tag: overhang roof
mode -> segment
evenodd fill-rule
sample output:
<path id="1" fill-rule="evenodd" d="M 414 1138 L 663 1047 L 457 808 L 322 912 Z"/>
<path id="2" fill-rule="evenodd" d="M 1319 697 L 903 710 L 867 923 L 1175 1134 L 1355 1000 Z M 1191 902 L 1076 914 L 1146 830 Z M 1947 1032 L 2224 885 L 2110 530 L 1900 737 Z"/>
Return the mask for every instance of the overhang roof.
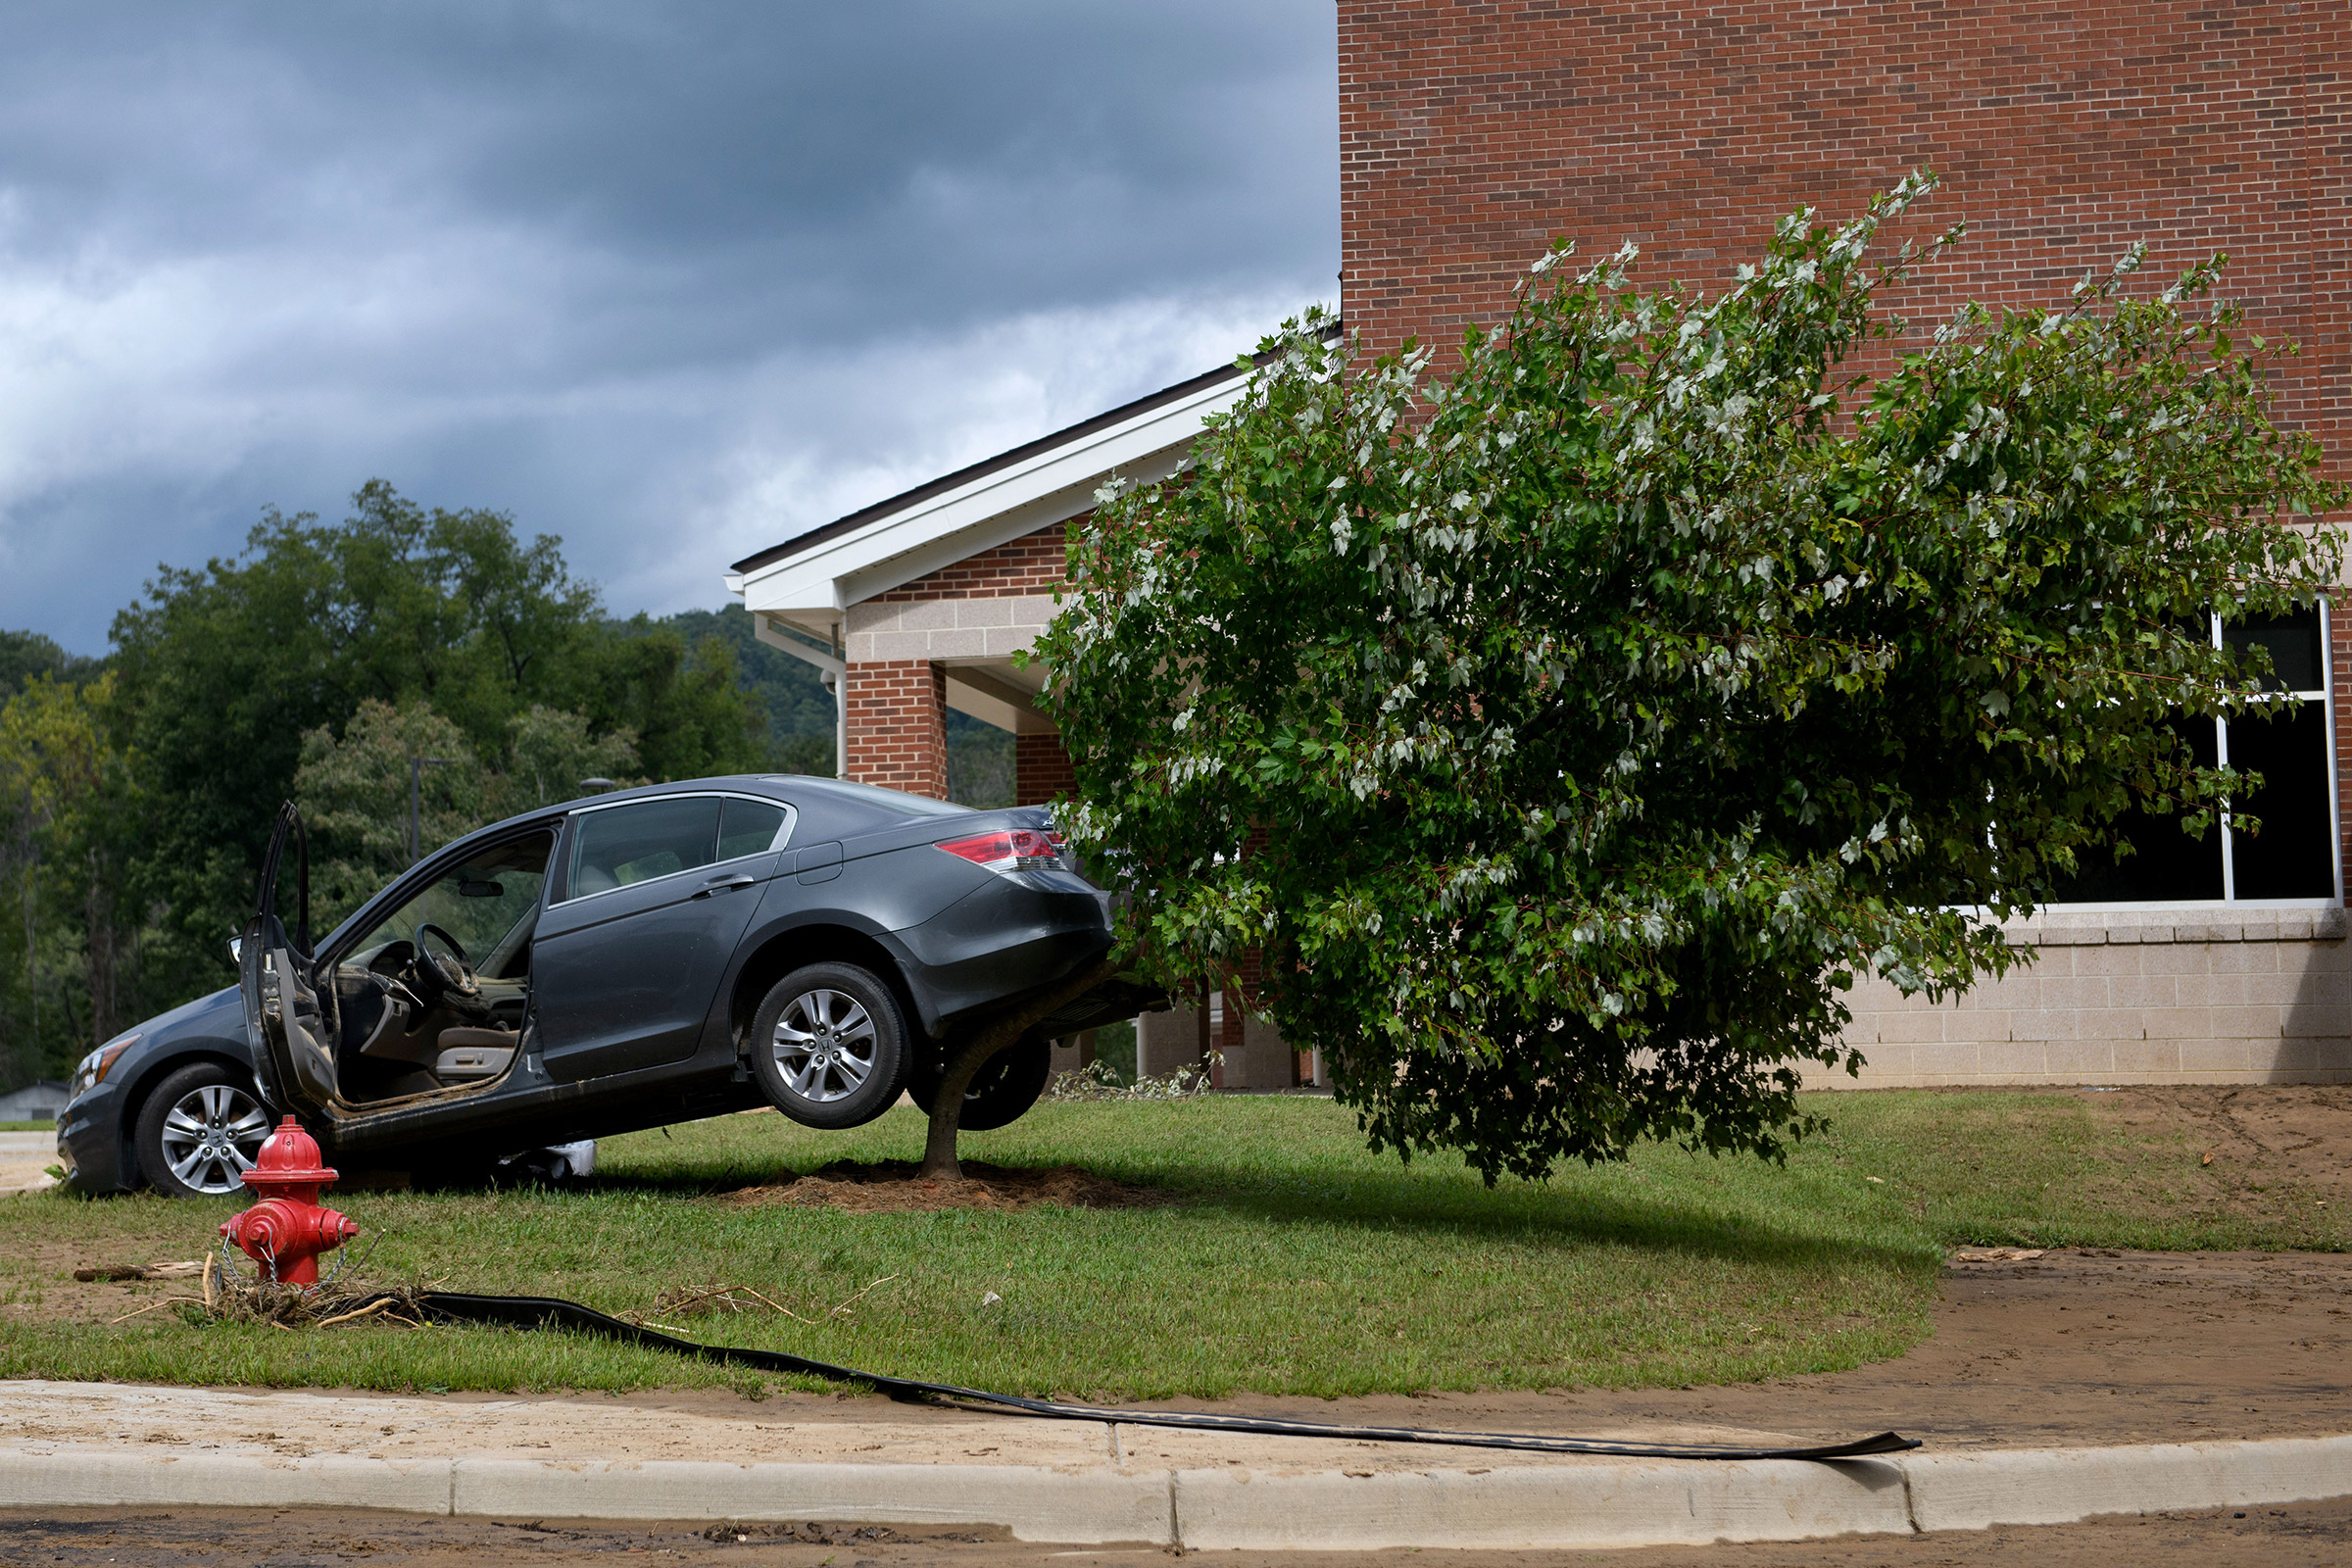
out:
<path id="1" fill-rule="evenodd" d="M 1246 373 L 1241 367 L 1223 366 L 949 473 L 817 526 L 733 564 L 732 570 L 739 573 L 757 570 L 881 517 L 1159 408 Z"/>
<path id="2" fill-rule="evenodd" d="M 756 616 L 772 615 L 829 643 L 842 611 L 948 564 L 1086 512 L 1102 482 L 1112 474 L 1149 484 L 1184 466 L 1204 417 L 1234 405 L 1255 361 L 1239 361 L 1193 377 L 854 512 L 735 563 L 726 584 Z"/>

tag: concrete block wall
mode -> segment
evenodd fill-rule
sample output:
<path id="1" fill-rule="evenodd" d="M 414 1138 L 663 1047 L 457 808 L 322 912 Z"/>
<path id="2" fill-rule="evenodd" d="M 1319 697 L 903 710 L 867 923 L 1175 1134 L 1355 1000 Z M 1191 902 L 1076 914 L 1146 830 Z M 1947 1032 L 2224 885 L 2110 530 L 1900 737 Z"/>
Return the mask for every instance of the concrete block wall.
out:
<path id="1" fill-rule="evenodd" d="M 849 778 L 941 798 L 947 794 L 944 730 L 945 663 L 1002 661 L 1030 648 L 1056 611 L 1052 588 L 1063 578 L 1063 524 L 1057 523 L 974 555 L 847 609 L 843 629 L 851 696 L 848 713 Z M 1070 787 L 1069 763 L 1054 736 L 1022 734 L 1016 744 L 1016 804 L 1040 804 Z"/>
<path id="2" fill-rule="evenodd" d="M 1180 1002 L 1166 1010 L 1142 1013 L 1137 1022 L 1138 1075 L 1162 1078 L 1179 1067 L 1200 1061 L 1205 1050 L 1200 1007 Z"/>
<path id="3" fill-rule="evenodd" d="M 1848 1003 L 1854 1016 L 1845 1038 L 1869 1059 L 1859 1079 L 1815 1068 L 1807 1083 L 1821 1088 L 2024 1084 L 2352 1083 L 2352 948 L 2343 911 L 2150 911 L 2123 913 L 2058 912 L 2017 929 L 2011 939 L 2033 942 L 2038 959 L 1996 981 L 1984 981 L 1965 998 L 1935 1006 L 1877 981 L 1858 984 Z"/>
<path id="4" fill-rule="evenodd" d="M 942 661 L 1004 659 L 1029 648 L 1057 609 L 1050 596 L 990 595 L 910 600 L 892 598 L 863 601 L 845 612 L 847 659 L 852 665 L 918 660 Z"/>
<path id="5" fill-rule="evenodd" d="M 1213 1007 L 1208 1043 L 1224 1058 L 1217 1072 L 1216 1087 L 1223 1089 L 1274 1089 L 1294 1087 L 1298 1082 L 1296 1053 L 1271 1022 L 1235 1009 L 1228 1013 L 1220 998 Z M 1146 1013 L 1138 1021 L 1138 1067 L 1142 1075 L 1159 1076 L 1200 1059 L 1202 1035 L 1199 1008 L 1181 1004 L 1165 1011 Z"/>

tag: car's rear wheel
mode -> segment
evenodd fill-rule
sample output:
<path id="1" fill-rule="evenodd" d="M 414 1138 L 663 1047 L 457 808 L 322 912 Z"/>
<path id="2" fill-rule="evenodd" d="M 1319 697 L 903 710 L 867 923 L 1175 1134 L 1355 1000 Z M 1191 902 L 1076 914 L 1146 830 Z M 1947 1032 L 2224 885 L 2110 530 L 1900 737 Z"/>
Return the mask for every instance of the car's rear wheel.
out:
<path id="1" fill-rule="evenodd" d="M 755 1016 L 749 1047 L 750 1068 L 767 1098 L 782 1113 L 806 1126 L 838 1130 L 864 1124 L 889 1109 L 906 1085 L 909 1060 L 904 1017 L 894 994 L 878 977 L 853 964 L 827 962 L 805 966 L 785 976 L 769 992 Z"/>
<path id="2" fill-rule="evenodd" d="M 958 1126 L 963 1131 L 985 1131 L 1010 1124 L 1035 1104 L 1050 1078 L 1052 1040 L 1032 1033 L 986 1063 L 968 1088 Z M 933 1103 L 940 1074 L 932 1073 L 909 1085 L 908 1093 L 928 1115 Z M 959 1042 L 950 1047 L 950 1055 L 961 1046 Z"/>
<path id="3" fill-rule="evenodd" d="M 145 1101 L 134 1130 L 134 1150 L 140 1174 L 159 1195 L 176 1198 L 217 1197 L 243 1193 L 242 1172 L 251 1167 L 272 1125 L 248 1075 L 217 1062 L 200 1062 L 179 1069 L 163 1080 Z"/>

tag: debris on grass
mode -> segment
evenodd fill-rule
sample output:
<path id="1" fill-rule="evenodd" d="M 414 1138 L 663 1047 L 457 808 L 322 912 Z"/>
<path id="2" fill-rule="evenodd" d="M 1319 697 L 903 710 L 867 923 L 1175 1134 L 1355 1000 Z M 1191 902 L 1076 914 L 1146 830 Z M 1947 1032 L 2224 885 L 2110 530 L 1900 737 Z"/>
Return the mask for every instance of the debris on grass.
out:
<path id="1" fill-rule="evenodd" d="M 1212 1085 L 1212 1069 L 1223 1062 L 1222 1053 L 1213 1052 L 1197 1063 L 1179 1067 L 1164 1075 L 1141 1077 L 1129 1084 L 1107 1063 L 1099 1059 L 1078 1070 L 1055 1073 L 1043 1094 L 1050 1101 L 1162 1101 L 1194 1099 L 1206 1095 Z"/>
<path id="2" fill-rule="evenodd" d="M 745 1285 L 714 1285 L 703 1287 L 672 1287 L 660 1293 L 651 1306 L 643 1311 L 617 1313 L 623 1321 L 678 1333 L 677 1324 L 653 1320 L 729 1314 L 775 1314 L 805 1322 L 814 1321 L 791 1310 L 759 1290 Z"/>
<path id="3" fill-rule="evenodd" d="M 739 1188 L 715 1196 L 736 1207 L 780 1204 L 828 1207 L 853 1212 L 917 1212 L 962 1208 L 1015 1211 L 1045 1204 L 1075 1208 L 1124 1208 L 1157 1206 L 1180 1200 L 1174 1193 L 1123 1183 L 1069 1165 L 1038 1169 L 1002 1167 L 973 1160 L 962 1161 L 963 1181 L 924 1179 L 915 1161 L 894 1160 L 867 1162 L 839 1161 L 803 1176 Z"/>
<path id="4" fill-rule="evenodd" d="M 676 1287 L 662 1292 L 649 1308 L 615 1314 L 623 1321 L 643 1327 L 683 1335 L 689 1332 L 677 1322 L 667 1320 L 725 1314 L 774 1314 L 812 1326 L 833 1318 L 850 1317 L 856 1304 L 877 1288 L 902 1277 L 895 1273 L 878 1277 L 842 1301 L 812 1317 L 792 1309 L 760 1290 L 744 1285 L 714 1285 L 698 1288 Z"/>
<path id="5" fill-rule="evenodd" d="M 73 1278 L 78 1282 L 124 1282 L 195 1277 L 204 1273 L 207 1264 L 204 1259 L 139 1265 L 126 1263 L 92 1265 L 74 1268 Z"/>

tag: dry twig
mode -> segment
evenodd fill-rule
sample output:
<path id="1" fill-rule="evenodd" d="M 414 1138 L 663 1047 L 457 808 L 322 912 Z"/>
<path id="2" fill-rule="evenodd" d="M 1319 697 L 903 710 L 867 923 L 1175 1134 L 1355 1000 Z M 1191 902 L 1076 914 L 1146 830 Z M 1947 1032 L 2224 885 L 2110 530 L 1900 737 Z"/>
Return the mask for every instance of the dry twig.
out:
<path id="1" fill-rule="evenodd" d="M 176 1302 L 193 1301 L 198 1298 L 190 1297 L 173 1296 L 165 1298 L 109 1320 L 109 1326 L 122 1323 L 129 1319 Z"/>
<path id="2" fill-rule="evenodd" d="M 828 1317 L 846 1315 L 850 1307 L 883 1283 L 887 1283 L 900 1277 L 895 1273 L 877 1279 L 830 1310 Z"/>
<path id="3" fill-rule="evenodd" d="M 316 1326 L 321 1329 L 364 1319 L 386 1310 L 392 1305 L 394 1298 L 386 1296 L 360 1307 L 320 1319 Z"/>

